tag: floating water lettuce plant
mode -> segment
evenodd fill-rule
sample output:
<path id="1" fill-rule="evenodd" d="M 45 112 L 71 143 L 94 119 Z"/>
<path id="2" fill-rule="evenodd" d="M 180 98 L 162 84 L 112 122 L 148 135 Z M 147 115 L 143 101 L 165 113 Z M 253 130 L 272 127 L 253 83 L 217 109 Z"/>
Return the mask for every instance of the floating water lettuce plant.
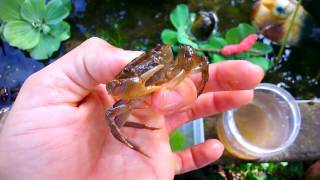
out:
<path id="1" fill-rule="evenodd" d="M 40 60 L 49 58 L 53 53 L 59 49 L 61 41 L 67 40 L 70 36 L 70 27 L 68 23 L 63 20 L 70 14 L 71 6 L 71 0 L 51 0 L 46 4 L 45 0 L 0 0 L 0 18 L 2 21 L 3 30 L 2 34 L 4 39 L 12 46 L 28 51 L 32 58 Z"/>
<path id="2" fill-rule="evenodd" d="M 241 59 L 249 61 L 260 66 L 266 71 L 273 65 L 269 60 L 265 58 L 267 54 L 272 52 L 273 50 L 270 46 L 257 41 L 257 31 L 255 27 L 251 25 L 244 23 L 240 24 L 236 27 L 232 28 L 226 32 L 224 37 L 218 34 L 213 34 L 206 40 L 199 40 L 194 37 L 191 32 L 190 29 L 195 18 L 195 14 L 189 12 L 188 6 L 183 4 L 179 4 L 170 14 L 170 20 L 176 31 L 169 29 L 164 29 L 161 34 L 161 38 L 163 43 L 172 45 L 175 47 L 182 44 L 191 46 L 196 49 L 198 53 L 203 55 L 207 55 L 212 63 L 228 60 L 237 59 Z"/>

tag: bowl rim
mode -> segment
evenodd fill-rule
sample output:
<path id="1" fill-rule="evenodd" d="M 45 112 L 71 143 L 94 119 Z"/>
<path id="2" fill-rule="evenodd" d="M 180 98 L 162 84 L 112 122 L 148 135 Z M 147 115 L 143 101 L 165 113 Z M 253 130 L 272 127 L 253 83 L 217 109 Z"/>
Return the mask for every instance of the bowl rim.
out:
<path id="1" fill-rule="evenodd" d="M 297 103 L 292 95 L 284 89 L 277 86 L 273 84 L 267 83 L 261 83 L 257 88 L 256 86 L 255 91 L 260 90 L 268 91 L 273 93 L 282 98 L 289 105 L 293 118 L 293 126 L 290 134 L 287 138 L 285 142 L 274 148 L 263 148 L 250 144 L 246 139 L 242 137 L 235 123 L 233 114 L 236 109 L 233 109 L 226 112 L 223 115 L 224 126 L 228 126 L 229 131 L 230 129 L 230 135 L 233 136 L 237 143 L 241 146 L 246 149 L 246 153 L 255 156 L 267 156 L 272 154 L 281 152 L 290 146 L 295 140 L 299 132 L 301 125 L 301 114 L 300 109 Z"/>

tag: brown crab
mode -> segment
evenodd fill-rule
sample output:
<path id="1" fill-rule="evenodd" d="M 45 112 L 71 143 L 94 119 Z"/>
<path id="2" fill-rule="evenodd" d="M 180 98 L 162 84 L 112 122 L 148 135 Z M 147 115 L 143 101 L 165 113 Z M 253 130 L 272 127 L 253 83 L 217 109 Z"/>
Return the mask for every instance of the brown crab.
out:
<path id="1" fill-rule="evenodd" d="M 106 86 L 108 92 L 119 99 L 105 114 L 106 120 L 111 130 L 112 135 L 118 140 L 132 149 L 139 152 L 148 157 L 150 157 L 145 153 L 136 145 L 126 137 L 120 133 L 120 127 L 130 127 L 144 129 L 155 130 L 159 128 L 149 127 L 141 123 L 127 121 L 128 116 L 135 106 L 136 106 L 145 99 L 145 97 L 155 91 L 157 91 L 164 87 L 173 87 L 183 80 L 188 75 L 192 72 L 201 71 L 202 73 L 202 79 L 198 91 L 198 95 L 201 94 L 208 79 L 208 65 L 209 63 L 206 57 L 196 55 L 195 50 L 189 46 L 182 46 L 178 54 L 175 59 L 170 45 L 159 45 L 150 51 L 144 53 L 132 61 L 112 80 Z"/>

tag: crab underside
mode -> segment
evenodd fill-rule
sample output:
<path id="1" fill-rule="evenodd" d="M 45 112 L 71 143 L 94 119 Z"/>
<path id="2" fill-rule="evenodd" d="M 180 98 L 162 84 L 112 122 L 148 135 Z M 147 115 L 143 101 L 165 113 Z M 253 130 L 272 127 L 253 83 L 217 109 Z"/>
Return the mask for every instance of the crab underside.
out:
<path id="1" fill-rule="evenodd" d="M 196 55 L 195 50 L 188 46 L 182 46 L 177 56 L 175 58 L 172 52 L 171 46 L 167 45 L 158 46 L 150 51 L 144 53 L 130 62 L 114 79 L 107 84 L 107 89 L 109 93 L 119 99 L 105 114 L 106 121 L 110 128 L 112 134 L 116 139 L 132 149 L 148 157 L 150 156 L 143 151 L 133 142 L 121 133 L 120 128 L 123 127 L 128 127 L 141 129 L 154 130 L 159 129 L 154 127 L 149 127 L 143 124 L 135 122 L 127 121 L 127 119 L 133 109 L 143 101 L 146 96 L 165 87 L 166 88 L 173 88 L 191 73 L 196 72 L 202 72 L 202 79 L 198 88 L 198 95 L 201 94 L 208 79 L 208 71 L 209 63 L 206 57 Z"/>

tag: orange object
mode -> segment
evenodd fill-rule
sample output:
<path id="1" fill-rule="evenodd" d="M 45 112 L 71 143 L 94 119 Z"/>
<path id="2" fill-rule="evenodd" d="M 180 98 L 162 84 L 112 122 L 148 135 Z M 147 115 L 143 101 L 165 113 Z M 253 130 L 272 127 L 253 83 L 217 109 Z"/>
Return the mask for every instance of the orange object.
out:
<path id="1" fill-rule="evenodd" d="M 311 18 L 307 11 L 301 6 L 298 7 L 298 13 L 294 21 L 293 18 L 294 11 L 297 5 L 295 1 L 291 0 L 261 0 L 256 3 L 253 9 L 252 18 L 253 23 L 255 24 L 263 35 L 275 42 L 283 42 L 285 34 L 288 30 L 293 19 L 293 25 L 290 32 L 286 43 L 289 45 L 294 45 L 298 43 L 301 39 L 303 35 L 309 35 L 308 31 L 310 30 L 310 20 Z M 307 25 L 309 29 L 306 29 Z"/>

